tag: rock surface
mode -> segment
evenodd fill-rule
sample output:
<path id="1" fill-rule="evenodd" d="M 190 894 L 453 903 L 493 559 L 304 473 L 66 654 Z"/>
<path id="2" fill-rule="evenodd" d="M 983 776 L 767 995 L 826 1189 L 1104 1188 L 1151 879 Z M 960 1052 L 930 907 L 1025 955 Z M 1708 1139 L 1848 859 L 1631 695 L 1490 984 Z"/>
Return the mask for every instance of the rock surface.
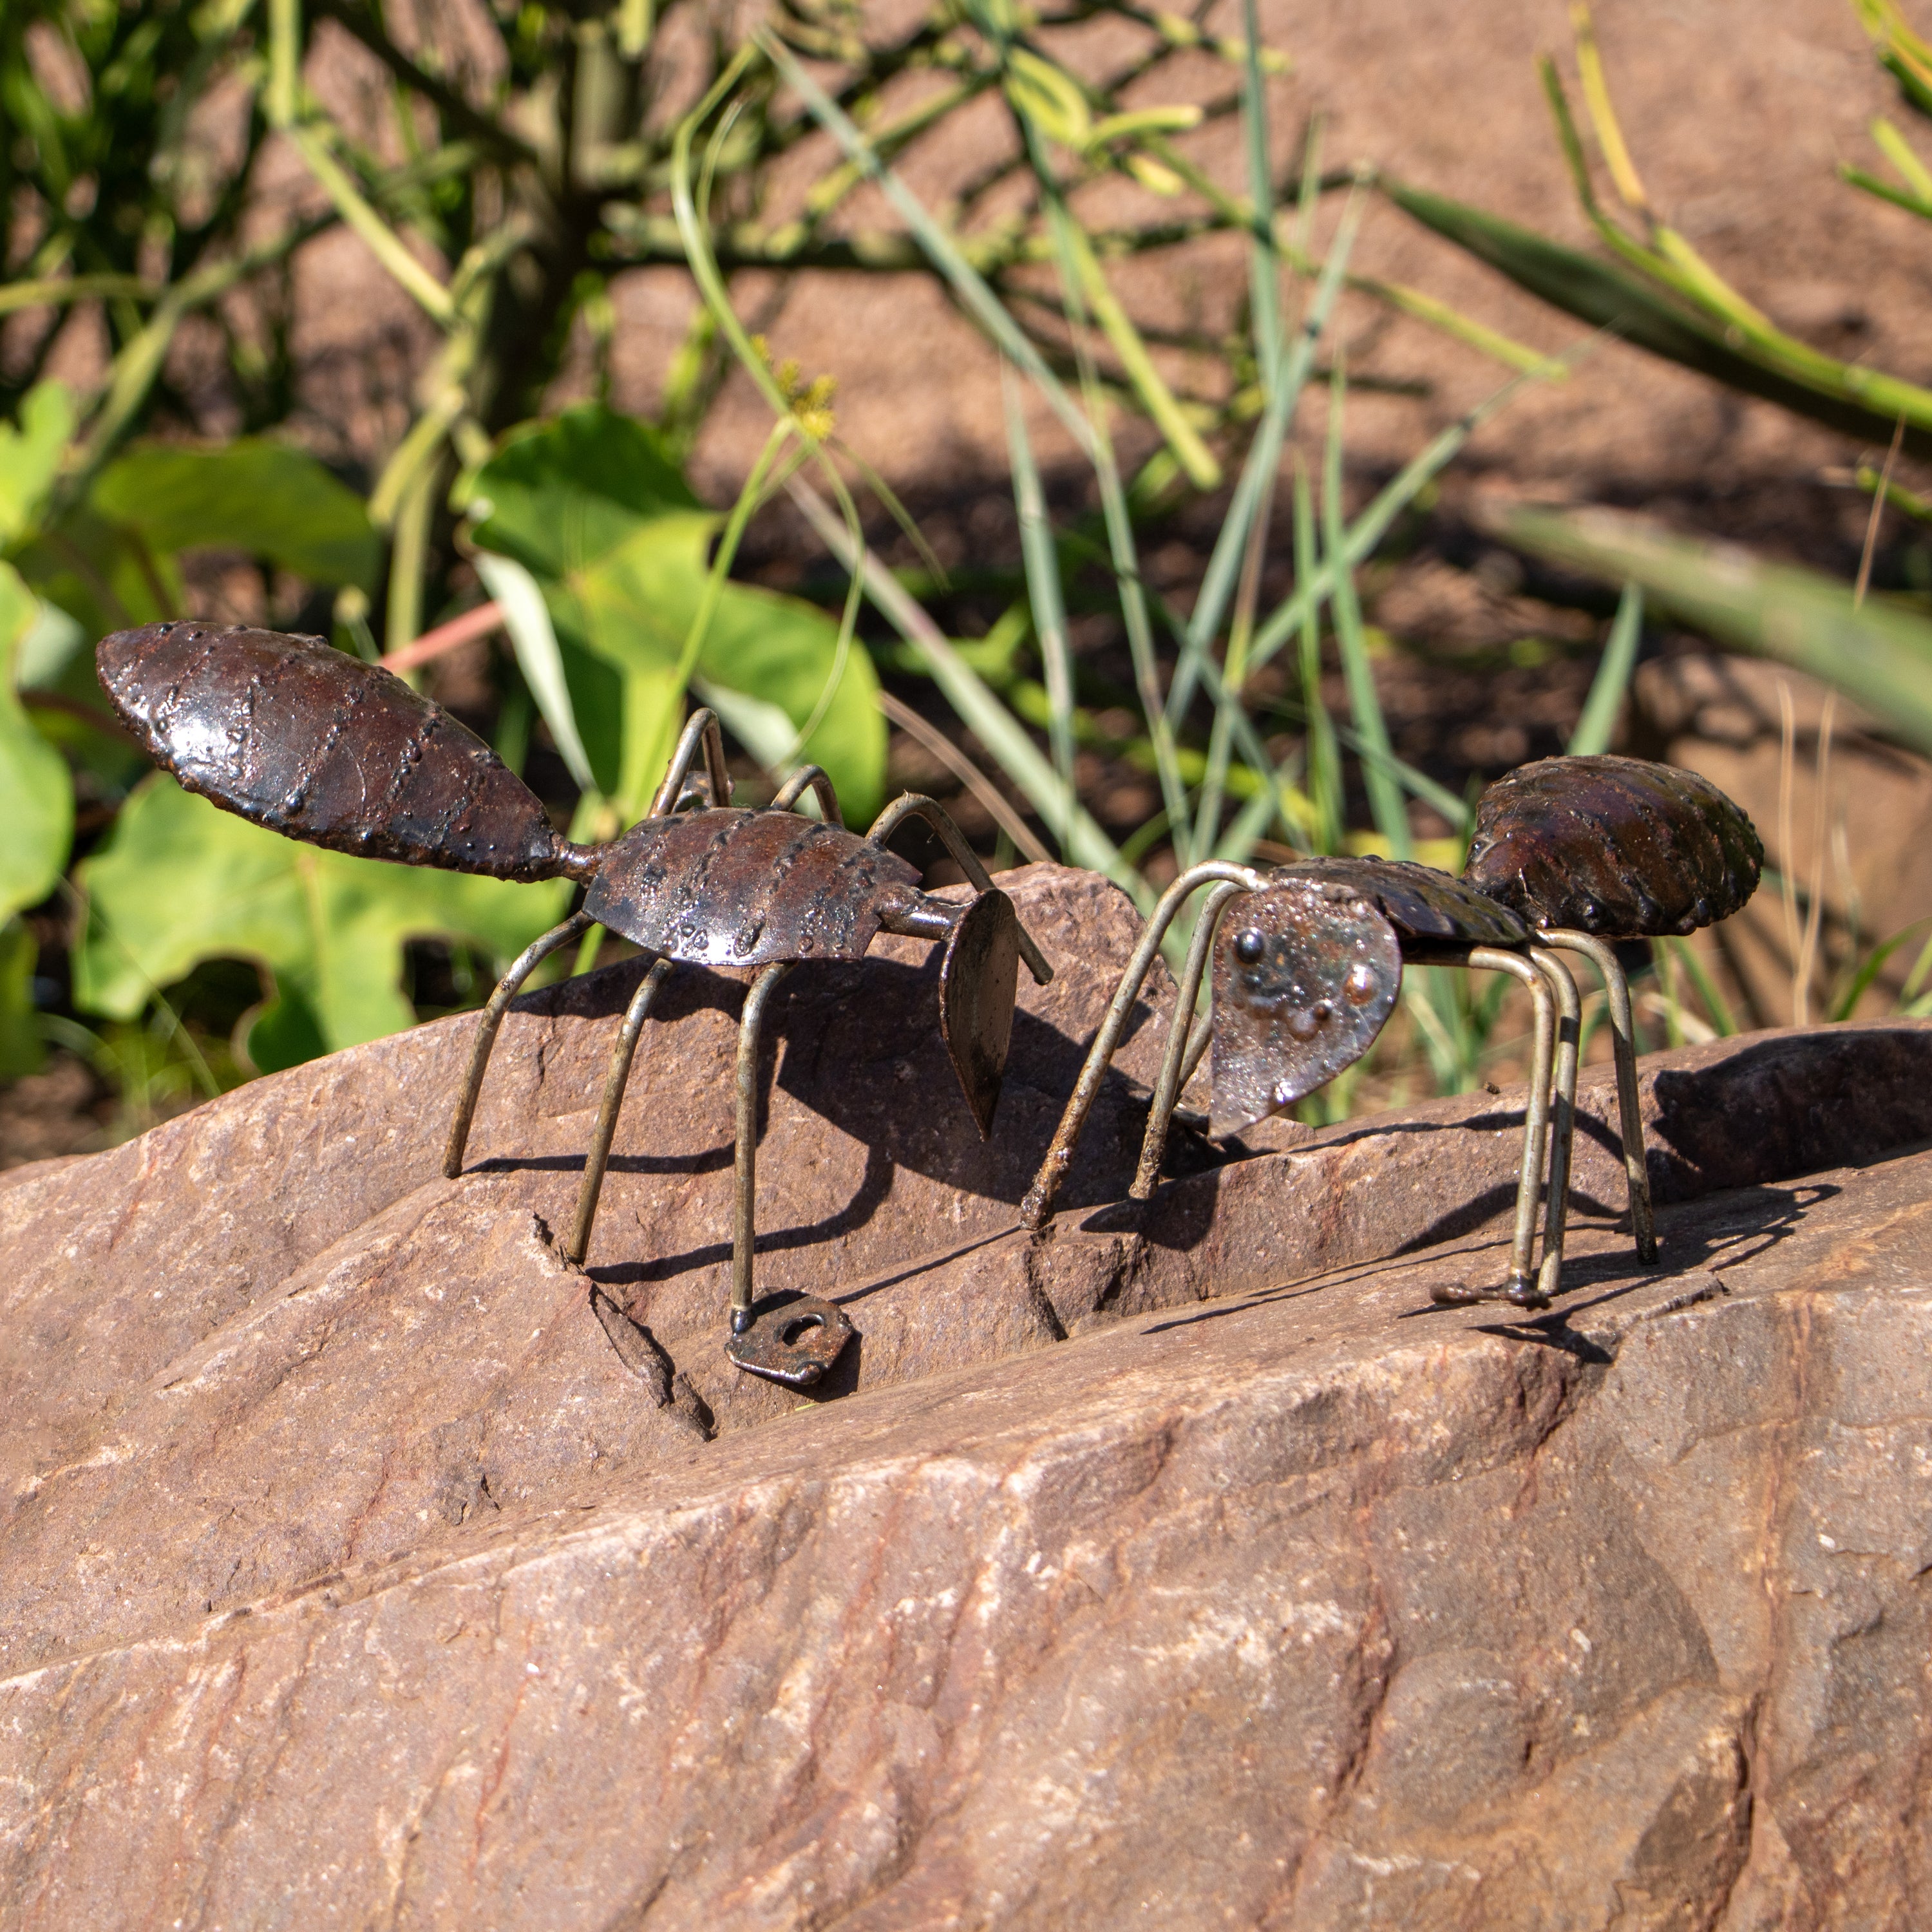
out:
<path id="1" fill-rule="evenodd" d="M 790 982 L 761 1165 L 761 1283 L 838 1294 L 863 1338 L 819 1402 L 732 1378 L 722 1351 L 732 993 L 695 980 L 646 1036 L 588 1280 L 556 1256 L 626 969 L 539 997 L 512 1017 L 462 1179 L 435 1178 L 444 1108 L 467 1034 L 452 1022 L 258 1083 L 110 1154 L 0 1180 L 0 1919 L 10 1926 L 1106 1924 L 1142 1910 L 1174 1924 L 1661 1927 L 1908 1926 L 1932 1882 L 1923 1783 L 1932 1512 L 1930 1154 L 1932 1026 L 1759 1036 L 1646 1063 L 1665 1266 L 1636 1270 L 1613 1220 L 1621 1171 L 1606 1088 L 1586 1085 L 1570 1294 L 1536 1321 L 1431 1304 L 1432 1285 L 1500 1273 L 1521 1097 L 1475 1096 L 1333 1130 L 1172 1181 L 1144 1207 L 1102 1206 L 1130 1172 L 1138 1110 L 1131 1078 L 1114 1082 L 1052 1237 L 1024 1240 L 1012 1213 L 1135 922 L 1088 881 L 1036 868 L 1011 884 L 1061 975 L 1025 998 L 998 1139 L 982 1150 L 949 1082 L 918 948 Z M 1161 1028 L 1142 1025 L 1127 1074 L 1150 1072 Z"/>

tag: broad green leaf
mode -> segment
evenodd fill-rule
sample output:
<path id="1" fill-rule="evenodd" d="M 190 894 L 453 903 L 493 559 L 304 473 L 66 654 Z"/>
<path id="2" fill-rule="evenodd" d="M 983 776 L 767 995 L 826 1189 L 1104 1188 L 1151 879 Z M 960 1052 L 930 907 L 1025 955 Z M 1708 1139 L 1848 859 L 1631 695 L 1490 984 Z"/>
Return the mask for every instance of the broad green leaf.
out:
<path id="1" fill-rule="evenodd" d="M 52 530 L 43 531 L 15 554 L 14 560 L 23 577 L 42 597 L 70 614 L 88 637 L 97 638 L 113 631 L 182 614 L 184 599 L 180 577 L 170 554 L 154 552 L 135 530 L 109 520 L 85 504 L 68 512 Z"/>
<path id="2" fill-rule="evenodd" d="M 676 668 L 705 586 L 709 543 L 722 519 L 700 506 L 651 431 L 644 425 L 594 404 L 571 410 L 544 428 L 515 437 L 476 476 L 473 496 L 487 510 L 475 533 L 479 544 L 520 562 L 542 584 L 560 647 L 572 704 L 598 784 L 634 815 L 647 805 L 683 716 Z M 794 757 L 822 764 L 832 778 L 849 822 L 862 826 L 877 812 L 884 782 L 885 732 L 872 663 L 861 650 L 849 651 L 829 700 L 825 690 L 837 662 L 838 625 L 823 611 L 800 601 L 739 584 L 727 584 L 695 668 L 704 681 L 777 707 L 800 730 L 818 713 L 820 722 Z M 599 668 L 620 682 L 599 689 Z"/>
<path id="3" fill-rule="evenodd" d="M 22 400 L 19 428 L 0 422 L 0 548 L 14 543 L 31 526 L 52 482 L 74 424 L 72 399 L 62 384 L 50 381 L 38 383 Z"/>
<path id="4" fill-rule="evenodd" d="M 1603 510 L 1568 512 L 1523 508 L 1499 511 L 1486 520 L 1493 533 L 1510 544 L 1572 569 L 1639 587 L 1646 597 L 1719 641 L 1739 650 L 1779 659 L 1836 687 L 1867 707 L 1901 738 L 1932 754 L 1932 622 L 1879 601 L 1856 604 L 1852 590 L 1832 579 L 1796 567 L 1766 563 L 1738 547 L 1682 538 L 1636 517 Z"/>
<path id="5" fill-rule="evenodd" d="M 319 585 L 352 585 L 373 592 L 381 562 L 381 546 L 361 500 L 311 455 L 284 444 L 245 437 L 215 448 L 154 444 L 136 446 L 109 466 L 94 487 L 92 503 L 103 516 L 136 530 L 153 550 L 169 554 L 197 548 L 234 548 L 264 558 Z"/>
<path id="6" fill-rule="evenodd" d="M 19 909 L 36 904 L 52 890 L 67 862 L 72 829 L 72 786 L 65 760 L 38 733 L 15 692 L 14 668 L 16 647 L 37 620 L 38 603 L 11 566 L 0 562 L 0 924 Z"/>
<path id="7" fill-rule="evenodd" d="M 410 939 L 440 936 L 469 940 L 504 961 L 560 917 L 572 890 L 567 881 L 528 885 L 359 859 L 298 844 L 220 810 L 157 773 L 131 795 L 106 845 L 78 871 L 90 903 L 86 930 L 75 959 L 75 1001 L 85 1010 L 124 1018 L 137 1014 L 155 992 L 209 958 L 243 957 L 272 971 L 282 1000 L 264 1018 L 260 1047 L 278 1064 L 361 1042 L 408 1027 L 416 1016 L 400 986 L 403 945 Z"/>

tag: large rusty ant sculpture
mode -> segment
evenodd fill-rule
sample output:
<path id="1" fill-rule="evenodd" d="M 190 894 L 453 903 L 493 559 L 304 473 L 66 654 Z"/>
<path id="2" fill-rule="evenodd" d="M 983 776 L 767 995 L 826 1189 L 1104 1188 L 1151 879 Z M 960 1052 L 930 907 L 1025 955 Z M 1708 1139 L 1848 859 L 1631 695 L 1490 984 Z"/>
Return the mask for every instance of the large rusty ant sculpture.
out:
<path id="1" fill-rule="evenodd" d="M 1022 1215 L 1027 1226 L 1043 1229 L 1088 1112 L 1167 927 L 1196 890 L 1211 886 L 1191 940 L 1131 1196 L 1152 1193 L 1179 1093 L 1212 1044 L 1210 1135 L 1229 1136 L 1312 1092 L 1366 1052 L 1394 1007 L 1405 962 L 1507 972 L 1526 985 L 1534 1003 L 1534 1044 L 1508 1282 L 1499 1291 L 1442 1290 L 1442 1300 L 1504 1298 L 1520 1306 L 1546 1306 L 1561 1283 L 1581 1006 L 1563 952 L 1587 956 L 1604 982 L 1612 1030 L 1633 1235 L 1640 1260 L 1657 1258 L 1636 1073 L 1630 994 L 1611 940 L 1688 933 L 1738 910 L 1756 887 L 1763 848 L 1747 816 L 1714 786 L 1690 772 L 1626 758 L 1555 758 L 1523 767 L 1491 784 L 1478 800 L 1469 859 L 1460 879 L 1412 863 L 1321 857 L 1267 870 L 1212 861 L 1186 870 L 1162 895 L 1120 982 Z M 1533 1272 L 1535 1223 L 1547 1151 L 1547 1208 L 1541 1265 Z M 1210 948 L 1214 956 L 1210 1012 L 1190 1025 Z"/>
<path id="2" fill-rule="evenodd" d="M 895 802 L 863 838 L 844 829 L 831 782 L 818 766 L 805 766 L 764 809 L 733 808 L 717 719 L 702 710 L 689 719 L 648 815 L 608 844 L 574 844 L 549 825 L 539 800 L 479 738 L 391 674 L 308 637 L 166 622 L 108 636 L 97 652 L 100 680 L 122 718 L 152 757 L 190 791 L 286 836 L 354 854 L 529 881 L 567 877 L 587 887 L 581 908 L 535 942 L 509 967 L 479 1018 L 470 1068 L 449 1132 L 443 1172 L 458 1176 L 490 1052 L 506 1007 L 541 961 L 598 923 L 632 941 L 651 957 L 614 1046 L 566 1253 L 580 1264 L 587 1251 L 612 1141 L 640 1030 L 674 964 L 754 970 L 739 1030 L 732 1282 L 728 1353 L 742 1370 L 796 1387 L 818 1382 L 854 1332 L 842 1309 L 809 1297 L 760 1310 L 753 1290 L 758 1046 L 770 995 L 794 963 L 861 958 L 880 929 L 944 944 L 940 982 L 941 1030 L 967 1102 L 982 1136 L 989 1135 L 1009 1045 L 1018 961 L 1042 984 L 1052 970 L 946 812 L 932 800 L 909 794 Z M 914 815 L 933 828 L 977 890 L 964 907 L 920 892 L 916 868 L 886 848 L 886 839 Z M 686 786 L 701 756 L 702 799 L 687 802 Z M 794 810 L 808 789 L 819 800 L 822 820 Z"/>

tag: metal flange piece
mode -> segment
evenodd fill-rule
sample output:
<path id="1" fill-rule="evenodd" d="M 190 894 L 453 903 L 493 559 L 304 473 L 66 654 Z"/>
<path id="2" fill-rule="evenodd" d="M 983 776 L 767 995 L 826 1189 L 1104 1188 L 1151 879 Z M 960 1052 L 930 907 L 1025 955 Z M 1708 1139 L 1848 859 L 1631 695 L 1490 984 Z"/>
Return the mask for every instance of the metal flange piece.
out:
<path id="1" fill-rule="evenodd" d="M 745 1372 L 792 1388 L 810 1388 L 822 1379 L 856 1332 L 848 1315 L 838 1306 L 815 1298 L 799 1297 L 760 1308 L 747 1329 L 728 1336 L 725 1352 L 736 1366 Z"/>

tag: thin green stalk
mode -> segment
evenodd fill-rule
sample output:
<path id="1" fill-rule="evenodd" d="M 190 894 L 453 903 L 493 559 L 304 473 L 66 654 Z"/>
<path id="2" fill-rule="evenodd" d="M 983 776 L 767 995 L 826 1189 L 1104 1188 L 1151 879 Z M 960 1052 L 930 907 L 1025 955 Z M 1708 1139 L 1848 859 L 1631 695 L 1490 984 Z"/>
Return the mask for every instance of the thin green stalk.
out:
<path id="1" fill-rule="evenodd" d="M 1322 692 L 1321 631 L 1318 610 L 1312 602 L 1307 606 L 1300 634 L 1299 670 L 1307 742 L 1306 791 L 1317 814 L 1314 850 L 1330 855 L 1341 850 L 1345 824 L 1340 752 Z M 1294 536 L 1297 584 L 1307 581 L 1317 566 L 1318 554 L 1312 500 L 1306 472 L 1298 455 L 1294 477 Z"/>
<path id="2" fill-rule="evenodd" d="M 1032 343 L 1024 334 L 981 274 L 967 259 L 960 244 L 940 224 L 895 172 L 881 161 L 860 131 L 772 34 L 762 29 L 754 37 L 755 43 L 805 101 L 808 111 L 875 184 L 906 222 L 928 257 L 950 282 L 962 306 L 986 332 L 998 348 L 1037 386 L 1083 452 L 1091 456 L 1093 428 Z"/>
<path id="3" fill-rule="evenodd" d="M 681 692 L 693 674 L 745 530 L 763 500 L 764 485 L 783 449 L 800 430 L 796 418 L 788 410 L 773 427 L 731 509 L 722 534 L 698 604 L 681 649 L 674 675 L 676 686 Z"/>
<path id="4" fill-rule="evenodd" d="M 1252 520 L 1246 560 L 1237 596 L 1223 674 L 1226 700 L 1217 706 L 1210 734 L 1206 771 L 1198 798 L 1192 850 L 1198 854 L 1212 850 L 1220 841 L 1220 822 L 1228 767 L 1234 716 L 1246 714 L 1243 696 L 1246 676 L 1246 662 L 1268 531 L 1273 482 L 1272 476 Z"/>
<path id="5" fill-rule="evenodd" d="M 447 290 L 410 251 L 406 244 L 362 194 L 312 128 L 291 125 L 284 130 L 314 178 L 329 198 L 341 218 L 371 250 L 391 276 L 437 324 L 446 327 L 455 321 L 457 310 Z"/>
<path id="6" fill-rule="evenodd" d="M 1251 529 L 1264 496 L 1271 491 L 1285 439 L 1309 374 L 1317 342 L 1328 326 L 1362 215 L 1359 197 L 1352 193 L 1333 247 L 1300 330 L 1285 358 L 1277 356 L 1282 374 L 1270 397 L 1215 546 L 1181 643 L 1168 694 L 1167 716 L 1177 728 L 1200 680 L 1202 661 L 1220 628 L 1249 544 Z"/>
<path id="7" fill-rule="evenodd" d="M 1072 671 L 1058 557 L 1019 398 L 1016 392 L 1010 364 L 1001 362 L 1002 388 L 1024 563 L 1049 704 L 1048 736 L 1053 759 L 1066 803 L 1075 798 Z M 1064 854 L 1070 848 L 1070 827 L 1064 811 L 1052 829 Z"/>
<path id="8" fill-rule="evenodd" d="M 1026 797 L 1042 821 L 1052 826 L 1064 817 L 1070 824 L 1069 855 L 1074 862 L 1104 874 L 1128 892 L 1144 913 L 1151 910 L 1156 895 L 1077 801 L 1066 798 L 1058 775 L 1027 731 L 873 553 L 854 544 L 847 528 L 802 479 L 794 482 L 790 494 L 820 538 L 845 568 L 862 574 L 868 598 L 919 656 L 956 714 Z"/>
<path id="9" fill-rule="evenodd" d="M 398 651 L 413 640 L 420 632 L 423 582 L 430 527 L 434 510 L 440 461 L 433 461 L 418 470 L 397 506 L 393 526 L 384 643 L 386 652 Z"/>
<path id="10" fill-rule="evenodd" d="M 1252 236 L 1250 254 L 1251 326 L 1262 382 L 1271 395 L 1281 386 L 1281 329 L 1279 255 L 1274 232 L 1274 184 L 1269 153 L 1269 124 L 1262 69 L 1257 0 L 1242 0 L 1245 41 L 1242 76 L 1243 119 L 1252 214 Z"/>
<path id="11" fill-rule="evenodd" d="M 1571 755 L 1594 754 L 1606 750 L 1626 694 L 1641 638 L 1644 598 L 1640 586 L 1633 583 L 1625 584 L 1600 664 L 1576 726 L 1565 749 Z"/>
<path id="12" fill-rule="evenodd" d="M 1206 492 L 1220 488 L 1222 469 L 1178 404 L 1170 388 L 1158 372 L 1139 334 L 1112 290 L 1089 240 L 1077 224 L 1069 221 L 1066 233 L 1084 302 L 1108 340 L 1142 407 L 1159 430 L 1196 488 Z"/>
<path id="13" fill-rule="evenodd" d="M 1060 252 L 1059 269 L 1066 318 L 1087 398 L 1084 445 L 1100 487 L 1102 514 L 1136 687 L 1154 750 L 1164 805 L 1178 841 L 1184 845 L 1189 826 L 1186 788 L 1180 776 L 1173 732 L 1166 717 L 1145 595 L 1140 573 L 1130 515 L 1106 427 L 1105 400 L 1099 397 L 1085 342 L 1084 316 L 1076 256 L 1070 242 L 1074 225 L 1031 124 L 1022 119 L 1022 128 L 1033 152 L 1034 168 Z M 1191 854 L 1177 847 L 1183 865 L 1191 862 Z"/>
<path id="14" fill-rule="evenodd" d="M 1520 375 L 1501 386 L 1459 421 L 1439 433 L 1380 491 L 1348 530 L 1342 551 L 1324 556 L 1317 570 L 1276 608 L 1256 634 L 1252 667 L 1258 672 L 1297 633 L 1307 613 L 1316 610 L 1333 595 L 1337 580 L 1367 561 L 1397 518 L 1461 450 L 1480 426 L 1515 397 L 1534 378 Z"/>
<path id="15" fill-rule="evenodd" d="M 1343 568 L 1334 578 L 1334 601 L 1337 644 L 1357 733 L 1378 757 L 1365 763 L 1364 779 L 1372 817 L 1393 857 L 1406 860 L 1413 855 L 1406 805 L 1388 765 L 1393 755 L 1375 683 L 1352 568 Z M 1339 357 L 1331 386 L 1322 496 L 1324 548 L 1331 562 L 1346 556 L 1348 536 L 1342 510 L 1342 430 L 1346 380 Z"/>

